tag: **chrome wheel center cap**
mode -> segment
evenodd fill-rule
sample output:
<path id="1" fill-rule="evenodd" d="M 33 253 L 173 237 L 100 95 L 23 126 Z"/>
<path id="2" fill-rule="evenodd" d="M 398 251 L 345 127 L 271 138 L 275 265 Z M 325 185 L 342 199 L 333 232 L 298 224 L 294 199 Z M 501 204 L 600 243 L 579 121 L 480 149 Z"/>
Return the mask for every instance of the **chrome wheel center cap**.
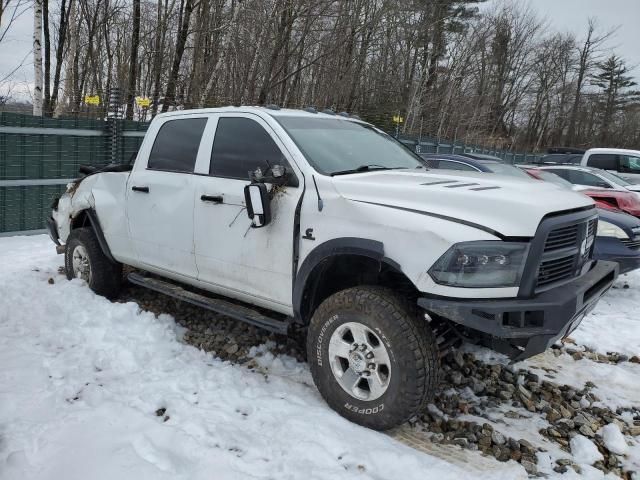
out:
<path id="1" fill-rule="evenodd" d="M 356 372 L 360 373 L 365 370 L 366 364 L 366 360 L 363 355 L 359 352 L 352 352 L 349 357 L 349 361 L 351 366 Z"/>

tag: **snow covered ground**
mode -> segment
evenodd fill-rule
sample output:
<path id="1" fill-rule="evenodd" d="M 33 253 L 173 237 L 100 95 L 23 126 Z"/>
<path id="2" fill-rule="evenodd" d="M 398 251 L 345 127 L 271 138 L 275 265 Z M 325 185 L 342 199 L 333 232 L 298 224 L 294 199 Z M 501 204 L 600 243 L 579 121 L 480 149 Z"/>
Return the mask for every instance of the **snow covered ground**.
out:
<path id="1" fill-rule="evenodd" d="M 306 366 L 290 358 L 264 355 L 259 362 L 271 372 L 267 375 L 224 362 L 179 341 L 181 330 L 168 315 L 155 316 L 132 303 L 113 303 L 95 295 L 79 280 L 68 282 L 58 271 L 63 256 L 56 256 L 47 236 L 0 238 L 0 479 L 8 479 L 245 479 L 321 479 L 527 478 L 523 468 L 514 462 L 503 463 L 485 473 L 407 447 L 385 434 L 370 431 L 347 422 L 328 408 L 314 388 Z M 636 355 L 640 354 L 640 273 L 627 276 L 630 289 L 613 289 L 573 336 L 577 343 L 601 350 Z M 580 385 L 589 379 L 597 384 L 599 397 L 610 406 L 640 405 L 640 365 L 628 363 L 617 365 L 601 364 L 588 360 L 574 361 L 568 356 L 543 355 L 526 363 L 527 368 L 550 366 L 558 371 L 558 382 Z M 613 447 L 626 451 L 627 460 L 640 471 L 640 448 L 637 442 L 628 447 L 611 428 L 606 433 Z M 576 440 L 577 457 L 588 461 L 598 453 Z M 521 437 L 538 435 L 536 422 L 524 422 Z M 597 479 L 601 472 L 586 468 L 583 472 Z M 572 470 L 562 478 L 573 478 Z"/>

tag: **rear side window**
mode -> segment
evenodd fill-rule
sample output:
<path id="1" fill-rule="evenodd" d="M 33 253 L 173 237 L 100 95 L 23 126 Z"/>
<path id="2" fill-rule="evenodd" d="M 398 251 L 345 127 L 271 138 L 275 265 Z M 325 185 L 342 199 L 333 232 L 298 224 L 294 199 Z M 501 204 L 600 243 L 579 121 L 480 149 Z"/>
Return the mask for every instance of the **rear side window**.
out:
<path id="1" fill-rule="evenodd" d="M 207 120 L 206 118 L 190 118 L 166 121 L 157 133 L 148 161 L 148 168 L 167 171 L 193 173 L 200 142 Z"/>
<path id="2" fill-rule="evenodd" d="M 569 172 L 569 178 L 570 182 L 574 184 L 588 186 L 601 187 L 608 188 L 609 186 L 605 181 L 592 174 L 585 172 L 577 170 L 573 170 Z"/>
<path id="3" fill-rule="evenodd" d="M 254 120 L 246 118 L 229 117 L 219 119 L 213 145 L 210 168 L 210 175 L 220 177 L 245 180 L 249 180 L 249 173 L 259 168 L 264 172 L 269 166 L 278 165 L 289 166 L 280 150 L 266 130 Z"/>
<path id="4" fill-rule="evenodd" d="M 640 157 L 624 155 L 621 159 L 621 171 L 623 172 L 640 173 Z"/>
<path id="5" fill-rule="evenodd" d="M 614 154 L 593 154 L 589 156 L 589 157 L 587 162 L 588 166 L 608 170 L 617 170 L 617 156 Z"/>

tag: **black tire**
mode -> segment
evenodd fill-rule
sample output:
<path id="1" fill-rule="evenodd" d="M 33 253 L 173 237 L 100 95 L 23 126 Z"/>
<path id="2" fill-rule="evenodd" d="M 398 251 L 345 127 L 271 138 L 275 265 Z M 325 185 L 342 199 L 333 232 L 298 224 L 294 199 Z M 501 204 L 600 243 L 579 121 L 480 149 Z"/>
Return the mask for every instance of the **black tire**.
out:
<path id="1" fill-rule="evenodd" d="M 77 276 L 74 271 L 73 260 L 74 251 L 81 246 L 87 254 L 90 271 L 90 279 L 85 278 L 89 286 L 96 294 L 110 298 L 116 297 L 119 292 L 122 281 L 122 264 L 113 262 L 108 259 L 104 253 L 92 229 L 90 228 L 79 228 L 72 231 L 67 240 L 65 251 L 65 272 L 68 279 L 71 280 Z"/>
<path id="2" fill-rule="evenodd" d="M 438 385 L 439 359 L 436 341 L 426 320 L 418 315 L 417 308 L 389 289 L 375 286 L 360 286 L 341 291 L 327 298 L 314 313 L 309 326 L 307 340 L 308 361 L 315 384 L 328 405 L 350 421 L 375 430 L 386 430 L 400 425 L 419 412 L 428 401 L 432 399 Z M 333 372 L 329 351 L 329 344 L 333 334 L 339 328 L 338 334 L 354 322 L 363 325 L 381 339 L 387 352 L 390 365 L 387 387 L 382 396 L 369 401 L 356 398 L 342 387 Z"/>

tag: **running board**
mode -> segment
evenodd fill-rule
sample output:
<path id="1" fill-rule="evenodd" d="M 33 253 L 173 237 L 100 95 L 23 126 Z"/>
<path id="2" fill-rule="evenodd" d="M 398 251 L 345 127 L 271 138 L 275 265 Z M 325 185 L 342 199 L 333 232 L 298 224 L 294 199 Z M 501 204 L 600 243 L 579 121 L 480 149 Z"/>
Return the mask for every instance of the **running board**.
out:
<path id="1" fill-rule="evenodd" d="M 212 298 L 196 293 L 187 290 L 175 284 L 154 278 L 144 276 L 138 273 L 132 272 L 127 277 L 131 283 L 168 295 L 178 299 L 215 312 L 253 325 L 275 333 L 286 335 L 288 331 L 289 322 L 275 319 L 266 316 L 257 311 L 225 300 Z"/>

